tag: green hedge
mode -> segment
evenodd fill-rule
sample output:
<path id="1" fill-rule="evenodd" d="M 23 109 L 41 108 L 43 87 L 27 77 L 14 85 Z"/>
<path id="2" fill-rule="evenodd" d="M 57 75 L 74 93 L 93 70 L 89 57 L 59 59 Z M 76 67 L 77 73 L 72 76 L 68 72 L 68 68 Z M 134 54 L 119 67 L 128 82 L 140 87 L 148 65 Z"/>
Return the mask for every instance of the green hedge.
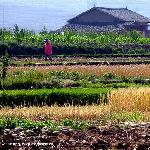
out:
<path id="1" fill-rule="evenodd" d="M 3 106 L 8 106 L 12 107 L 19 106 L 26 106 L 24 107 L 33 106 L 42 106 L 46 105 L 50 106 L 56 104 L 60 106 L 65 105 L 63 104 L 79 105 L 83 105 L 95 103 L 95 104 L 99 104 L 103 102 L 107 103 L 107 95 L 108 91 L 107 89 L 97 88 L 68 88 L 64 89 L 53 89 L 27 90 L 11 90 L 1 91 L 0 94 L 0 105 Z"/>
<path id="2" fill-rule="evenodd" d="M 112 45 L 108 43 L 107 45 L 102 45 L 95 47 L 90 46 L 90 45 L 87 47 L 80 47 L 80 45 L 76 46 L 64 45 L 66 46 L 53 45 L 53 54 L 56 55 L 74 55 L 78 54 L 97 55 L 97 54 L 104 55 L 121 54 L 123 55 L 128 54 L 140 54 L 138 55 L 146 54 L 150 54 L 150 49 L 148 48 L 139 47 L 139 46 L 133 48 L 132 46 L 131 48 L 129 44 L 127 48 L 124 48 L 122 45 L 118 46 L 117 44 L 112 46 Z M 16 44 L 10 45 L 1 45 L 0 43 L 0 56 L 3 52 L 3 48 L 6 47 L 8 52 L 10 56 L 25 55 L 32 55 L 30 56 L 37 55 L 44 55 L 44 50 L 42 47 L 38 47 L 30 46 L 27 47 L 24 45 L 21 46 L 15 43 Z"/>

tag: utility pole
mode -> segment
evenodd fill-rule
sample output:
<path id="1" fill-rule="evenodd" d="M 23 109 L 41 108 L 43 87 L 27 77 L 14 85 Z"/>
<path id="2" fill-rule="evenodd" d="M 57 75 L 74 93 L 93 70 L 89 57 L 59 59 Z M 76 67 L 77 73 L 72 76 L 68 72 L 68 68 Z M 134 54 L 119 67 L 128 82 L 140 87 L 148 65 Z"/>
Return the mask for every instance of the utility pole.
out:
<path id="1" fill-rule="evenodd" d="M 4 44 L 5 41 L 4 36 L 4 6 L 2 10 L 3 10 L 2 14 L 3 12 L 3 18 L 2 33 L 2 45 L 3 43 L 2 50 L 2 70 L 0 74 L 0 77 L 1 81 L 0 82 L 2 89 L 3 92 L 2 97 L 4 99 L 5 90 L 4 87 L 4 79 L 6 78 L 7 74 L 7 72 L 9 64 L 9 60 L 7 50 L 5 44 L 4 46 L 5 42 Z"/>

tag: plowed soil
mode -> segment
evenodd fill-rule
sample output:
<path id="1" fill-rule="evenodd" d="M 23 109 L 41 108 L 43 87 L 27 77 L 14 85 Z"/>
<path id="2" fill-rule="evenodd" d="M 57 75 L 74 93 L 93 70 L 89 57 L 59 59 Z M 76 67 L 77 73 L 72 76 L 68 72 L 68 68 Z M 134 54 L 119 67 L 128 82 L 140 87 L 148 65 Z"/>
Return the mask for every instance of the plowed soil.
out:
<path id="1" fill-rule="evenodd" d="M 63 128 L 59 131 L 52 131 L 51 129 L 45 128 L 35 128 L 31 130 L 27 130 L 19 128 L 11 129 L 0 130 L 0 150 L 35 150 L 97 150 L 110 149 L 139 150 L 146 150 L 150 149 L 150 123 L 145 123 L 141 124 L 133 124 L 129 125 L 125 124 L 113 125 L 109 125 L 101 127 L 102 126 L 93 126 L 89 127 L 86 131 L 77 131 L 67 128 Z"/>

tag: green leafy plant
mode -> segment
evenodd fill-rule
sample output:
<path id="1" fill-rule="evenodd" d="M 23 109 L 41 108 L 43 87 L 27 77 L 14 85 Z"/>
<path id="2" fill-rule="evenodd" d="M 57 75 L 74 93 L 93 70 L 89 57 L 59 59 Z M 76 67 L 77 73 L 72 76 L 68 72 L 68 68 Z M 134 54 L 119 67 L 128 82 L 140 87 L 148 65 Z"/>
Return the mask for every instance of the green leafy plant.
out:
<path id="1" fill-rule="evenodd" d="M 77 122 L 70 119 L 66 119 L 56 123 L 51 120 L 41 121 L 33 121 L 29 119 L 21 119 L 13 117 L 13 118 L 2 117 L 1 119 L 0 117 L 0 129 L 13 129 L 17 127 L 19 127 L 25 129 L 33 129 L 37 127 L 40 128 L 46 127 L 51 129 L 52 130 L 60 130 L 60 125 L 62 129 L 64 126 L 68 126 L 70 128 L 77 130 L 82 130 L 87 129 L 88 125 L 86 122 L 80 121 Z"/>
<path id="2" fill-rule="evenodd" d="M 75 121 L 71 119 L 66 119 L 61 121 L 62 126 L 67 126 L 73 129 L 78 130 L 82 130 L 87 129 L 88 125 L 86 122 L 82 121 Z"/>

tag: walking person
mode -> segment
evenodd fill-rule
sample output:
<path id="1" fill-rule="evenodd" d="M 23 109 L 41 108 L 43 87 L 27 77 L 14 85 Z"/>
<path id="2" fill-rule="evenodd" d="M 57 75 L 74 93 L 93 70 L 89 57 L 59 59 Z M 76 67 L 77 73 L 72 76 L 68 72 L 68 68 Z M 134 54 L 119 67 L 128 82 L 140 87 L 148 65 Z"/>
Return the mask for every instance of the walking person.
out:
<path id="1" fill-rule="evenodd" d="M 44 45 L 45 59 L 46 62 L 48 58 L 51 62 L 52 60 L 52 45 L 48 39 L 47 38 L 43 41 L 45 42 Z"/>

